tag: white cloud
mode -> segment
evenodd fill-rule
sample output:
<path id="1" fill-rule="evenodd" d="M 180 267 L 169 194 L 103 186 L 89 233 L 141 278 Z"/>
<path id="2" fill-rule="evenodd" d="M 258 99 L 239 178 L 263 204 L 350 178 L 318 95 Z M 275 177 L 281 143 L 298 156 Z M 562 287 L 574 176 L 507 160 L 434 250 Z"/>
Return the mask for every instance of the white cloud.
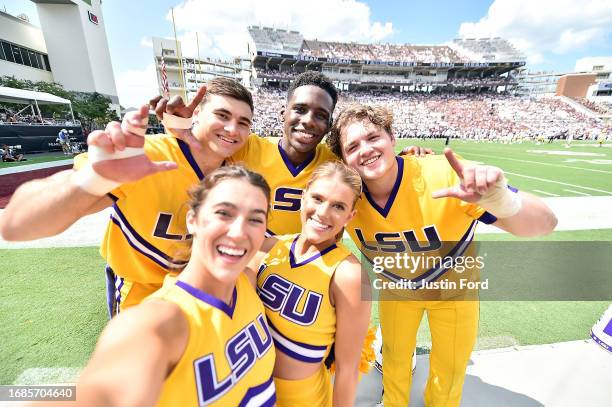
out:
<path id="1" fill-rule="evenodd" d="M 123 107 L 138 107 L 148 102 L 148 100 L 159 93 L 155 66 L 152 62 L 142 70 L 129 70 L 118 75 L 116 82 L 117 89 L 120 102 Z"/>
<path id="2" fill-rule="evenodd" d="M 477 22 L 466 22 L 461 24 L 459 31 L 460 37 L 480 37 L 499 36 L 512 42 L 514 46 L 526 54 L 530 63 L 538 63 L 543 62 L 543 55 L 548 52 L 560 54 L 578 50 L 587 45 L 601 44 L 607 36 L 612 34 L 612 0 L 585 0 L 581 1 L 569 0 L 495 0 L 489 9 L 487 15 L 483 17 Z"/>
<path id="3" fill-rule="evenodd" d="M 140 45 L 143 47 L 148 48 L 152 48 L 152 39 L 149 37 L 142 37 L 140 41 Z"/>
<path id="4" fill-rule="evenodd" d="M 195 32 L 199 32 L 200 55 L 218 57 L 247 55 L 247 44 L 250 38 L 247 29 L 247 25 L 259 25 L 299 31 L 306 39 L 313 39 L 364 42 L 380 41 L 393 33 L 393 26 L 391 22 L 371 21 L 370 7 L 364 2 L 356 0 L 309 0 L 308 3 L 280 0 L 230 0 L 213 2 L 201 0 L 185 0 L 173 9 L 176 25 L 180 39 L 184 39 L 184 55 L 193 56 L 197 50 L 195 43 Z M 171 16 L 168 12 L 167 20 L 171 21 Z"/>
<path id="5" fill-rule="evenodd" d="M 603 65 L 603 70 L 607 71 L 612 70 L 612 56 L 602 56 L 598 57 L 588 57 L 582 58 L 576 61 L 576 64 L 574 70 L 577 72 L 585 72 L 583 71 L 589 72 L 593 70 L 593 66 L 599 65 Z"/>

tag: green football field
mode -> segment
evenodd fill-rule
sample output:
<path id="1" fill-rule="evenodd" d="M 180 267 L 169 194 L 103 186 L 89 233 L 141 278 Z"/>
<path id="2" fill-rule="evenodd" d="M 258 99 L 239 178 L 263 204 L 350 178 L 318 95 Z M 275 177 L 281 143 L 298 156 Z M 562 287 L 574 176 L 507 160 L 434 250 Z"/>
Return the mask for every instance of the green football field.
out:
<path id="1" fill-rule="evenodd" d="M 509 144 L 465 142 L 451 139 L 448 146 L 465 159 L 499 167 L 503 169 L 510 183 L 521 190 L 529 192 L 541 197 L 570 196 L 612 196 L 612 144 L 608 143 L 601 147 L 595 142 L 574 141 L 570 148 L 565 148 L 565 142 L 559 141 L 549 144 L 539 144 L 529 141 L 519 144 Z M 436 154 L 441 154 L 445 146 L 445 139 L 398 139 L 398 150 L 407 145 L 417 145 L 432 148 Z"/>
<path id="2" fill-rule="evenodd" d="M 80 248 L 19 249 L 1 250 L 3 283 L 0 287 L 0 319 L 3 325 L 0 334 L 0 384 L 58 382 L 71 381 L 90 356 L 98 336 L 107 321 L 103 269 L 104 263 L 95 247 Z M 578 141 L 569 149 L 560 142 L 537 145 L 531 142 L 515 145 L 468 143 L 452 140 L 450 146 L 464 158 L 504 168 L 511 185 L 543 197 L 612 196 L 612 148 Z M 477 349 L 550 343 L 589 338 L 589 330 L 608 305 L 607 301 L 574 302 L 568 301 L 482 301 Z M 612 241 L 612 229 L 560 231 L 539 240 L 576 241 Z M 415 144 L 430 147 L 439 155 L 444 147 L 444 140 L 412 140 L 399 140 L 398 147 Z M 418 352 L 427 353 L 431 345 L 425 318 L 418 333 Z M 505 234 L 482 234 L 477 239 L 484 240 L 513 241 L 518 240 Z M 377 307 L 374 303 L 373 320 L 378 322 Z M 590 211 L 587 204 L 576 211 Z"/>

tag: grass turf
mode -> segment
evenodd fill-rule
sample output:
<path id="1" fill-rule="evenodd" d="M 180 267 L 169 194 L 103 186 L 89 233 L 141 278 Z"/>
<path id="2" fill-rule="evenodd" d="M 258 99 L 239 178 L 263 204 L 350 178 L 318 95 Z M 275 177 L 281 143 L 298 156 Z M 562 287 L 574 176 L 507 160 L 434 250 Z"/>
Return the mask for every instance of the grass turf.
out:
<path id="1" fill-rule="evenodd" d="M 40 163 L 48 162 L 52 162 L 61 160 L 72 159 L 72 156 L 65 156 L 60 152 L 58 153 L 46 153 L 40 154 L 26 155 L 27 161 L 13 162 L 0 162 L 0 169 Z"/>
<path id="2" fill-rule="evenodd" d="M 0 355 L 0 384 L 11 384 L 26 369 L 36 367 L 77 367 L 84 366 L 107 319 L 103 268 L 105 263 L 98 253 L 97 248 L 55 248 L 51 249 L 28 249 L 0 250 L 3 265 L 2 270 L 3 283 L 0 287 L 0 316 L 3 326 L 0 336 L 1 350 Z"/>
<path id="3" fill-rule="evenodd" d="M 598 147 L 598 143 L 575 141 L 571 148 L 565 148 L 564 142 L 556 141 L 550 144 L 537 144 L 529 140 L 521 144 L 480 143 L 451 140 L 449 146 L 457 153 L 466 159 L 500 167 L 504 170 L 510 184 L 522 190 L 541 197 L 560 196 L 593 196 L 612 195 L 612 149 L 608 147 Z M 445 139 L 398 139 L 397 150 L 409 145 L 415 145 L 432 148 L 436 154 L 441 154 L 445 146 Z"/>

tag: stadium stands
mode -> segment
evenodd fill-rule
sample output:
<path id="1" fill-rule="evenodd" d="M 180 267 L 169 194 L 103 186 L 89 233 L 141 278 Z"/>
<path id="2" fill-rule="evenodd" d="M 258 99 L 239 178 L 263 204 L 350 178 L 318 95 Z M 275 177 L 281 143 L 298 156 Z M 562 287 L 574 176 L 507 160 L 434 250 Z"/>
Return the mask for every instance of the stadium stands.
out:
<path id="1" fill-rule="evenodd" d="M 291 54 L 297 54 L 300 50 L 303 40 L 302 35 L 296 31 L 290 31 L 265 27 L 249 26 L 248 30 L 252 38 L 256 45 L 258 50 L 269 52 L 281 52 Z"/>
<path id="2" fill-rule="evenodd" d="M 524 61 L 526 58 L 507 41 L 498 37 L 493 38 L 482 38 L 476 39 L 472 38 L 462 39 L 454 39 L 450 45 L 456 52 L 463 55 L 466 59 L 471 61 L 502 62 Z"/>
<path id="3" fill-rule="evenodd" d="M 612 103 L 606 103 L 602 102 L 600 103 L 596 103 L 583 98 L 574 98 L 574 100 L 592 111 L 601 115 L 612 115 Z"/>
<path id="4" fill-rule="evenodd" d="M 493 93 L 450 94 L 410 93 L 370 92 L 341 92 L 336 114 L 349 104 L 357 102 L 384 105 L 393 110 L 395 117 L 395 130 L 398 137 L 446 137 L 482 140 L 496 140 L 509 141 L 517 137 L 528 139 L 535 139 L 539 137 L 564 137 L 567 132 L 571 132 L 575 139 L 583 137 L 593 139 L 602 131 L 612 135 L 612 128 L 600 122 L 581 114 L 565 103 L 555 98 L 533 99 Z M 254 92 L 255 116 L 253 131 L 263 136 L 280 136 L 283 129 L 278 115 L 285 102 L 286 92 L 276 88 L 260 87 Z"/>
<path id="5" fill-rule="evenodd" d="M 441 62 L 445 63 L 456 62 L 464 62 L 468 61 L 448 46 L 436 46 L 418 45 L 420 46 L 405 44 L 401 45 L 387 44 L 363 44 L 349 43 L 329 42 L 314 40 L 304 40 L 304 44 L 302 48 L 302 54 L 311 56 L 329 58 L 337 58 L 359 60 L 395 61 L 410 62 L 422 62 L 426 63 Z"/>

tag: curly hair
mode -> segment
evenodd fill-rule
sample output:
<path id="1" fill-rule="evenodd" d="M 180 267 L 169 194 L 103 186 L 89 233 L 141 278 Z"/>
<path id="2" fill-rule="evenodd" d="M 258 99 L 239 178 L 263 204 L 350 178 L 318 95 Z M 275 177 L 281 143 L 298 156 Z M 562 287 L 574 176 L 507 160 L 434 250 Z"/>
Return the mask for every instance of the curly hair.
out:
<path id="1" fill-rule="evenodd" d="M 393 113 L 385 107 L 376 105 L 371 105 L 355 104 L 347 107 L 340 113 L 332 127 L 326 140 L 326 144 L 335 155 L 341 158 L 342 156 L 341 135 L 345 128 L 354 122 L 368 122 L 384 130 L 389 134 L 392 134 Z"/>

